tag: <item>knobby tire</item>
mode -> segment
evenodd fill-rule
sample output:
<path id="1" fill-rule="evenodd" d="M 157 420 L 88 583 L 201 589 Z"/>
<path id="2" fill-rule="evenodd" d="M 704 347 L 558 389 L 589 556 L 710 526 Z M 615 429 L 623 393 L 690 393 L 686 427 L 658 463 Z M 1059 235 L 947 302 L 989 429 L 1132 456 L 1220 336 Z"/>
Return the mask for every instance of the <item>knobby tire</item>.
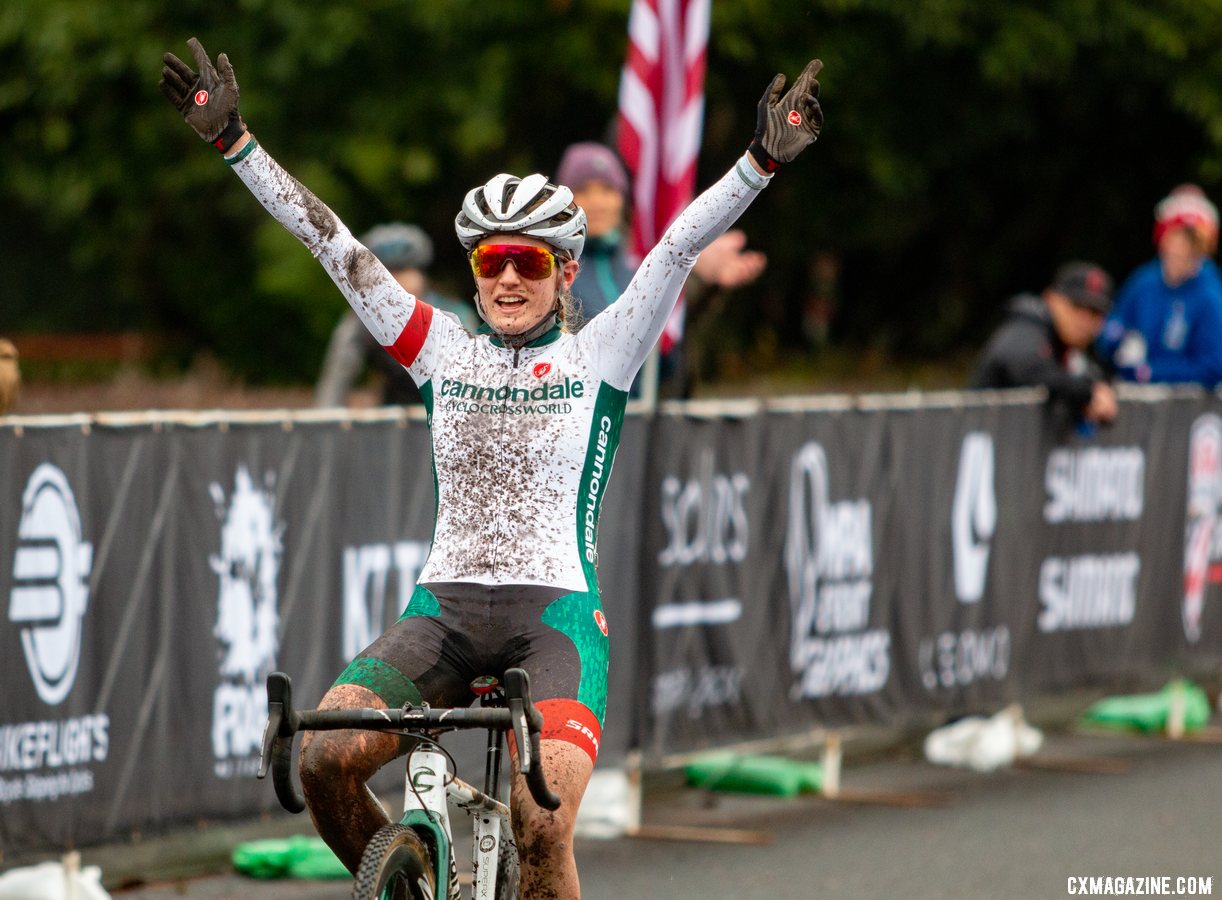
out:
<path id="1" fill-rule="evenodd" d="M 385 826 L 377 831 L 365 850 L 353 886 L 352 900 L 436 900 L 436 879 L 428 848 L 412 828 L 398 824 Z"/>
<path id="2" fill-rule="evenodd" d="M 520 863 L 515 840 L 512 833 L 504 833 L 508 828 L 509 822 L 504 823 L 498 854 L 497 879 L 494 900 L 519 900 Z"/>

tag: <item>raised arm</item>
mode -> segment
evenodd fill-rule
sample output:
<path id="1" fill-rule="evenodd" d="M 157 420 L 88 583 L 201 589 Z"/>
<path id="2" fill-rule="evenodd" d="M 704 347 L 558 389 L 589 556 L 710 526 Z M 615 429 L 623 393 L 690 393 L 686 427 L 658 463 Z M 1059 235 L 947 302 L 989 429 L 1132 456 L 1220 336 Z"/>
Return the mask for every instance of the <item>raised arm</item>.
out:
<path id="1" fill-rule="evenodd" d="M 225 54 L 219 54 L 215 68 L 197 39 L 188 41 L 198 72 L 170 52 L 165 54 L 160 88 L 200 137 L 215 146 L 262 205 L 317 257 L 363 323 L 382 345 L 406 366 L 414 360 L 432 321 L 431 308 L 403 289 L 380 261 L 351 234 L 336 215 L 259 147 L 238 112 L 238 88 L 234 72 Z"/>
<path id="2" fill-rule="evenodd" d="M 810 61 L 788 92 L 784 93 L 785 75 L 776 75 L 758 104 L 756 131 L 747 152 L 724 177 L 696 198 L 676 219 L 641 264 L 623 295 L 595 318 L 578 334 L 605 379 L 612 384 L 626 390 L 661 334 L 666 321 L 701 250 L 728 229 L 767 184 L 774 173 L 817 139 L 823 124 L 817 76 L 823 65 L 818 59 Z"/>

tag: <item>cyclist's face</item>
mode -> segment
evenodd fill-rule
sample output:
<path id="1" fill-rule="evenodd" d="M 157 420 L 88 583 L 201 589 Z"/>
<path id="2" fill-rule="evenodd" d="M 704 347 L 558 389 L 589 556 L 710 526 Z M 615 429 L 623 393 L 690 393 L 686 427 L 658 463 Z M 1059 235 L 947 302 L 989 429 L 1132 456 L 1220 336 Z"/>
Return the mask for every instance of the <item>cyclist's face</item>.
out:
<path id="1" fill-rule="evenodd" d="M 497 275 L 490 277 L 475 276 L 479 297 L 490 325 L 502 334 L 513 335 L 525 333 L 540 323 L 556 306 L 559 293 L 570 288 L 580 267 L 576 261 L 558 259 L 551 275 L 537 280 L 528 279 L 520 274 L 512 261 L 506 262 Z M 482 240 L 480 244 L 532 246 L 552 250 L 546 243 L 531 237 L 519 235 L 496 235 Z"/>

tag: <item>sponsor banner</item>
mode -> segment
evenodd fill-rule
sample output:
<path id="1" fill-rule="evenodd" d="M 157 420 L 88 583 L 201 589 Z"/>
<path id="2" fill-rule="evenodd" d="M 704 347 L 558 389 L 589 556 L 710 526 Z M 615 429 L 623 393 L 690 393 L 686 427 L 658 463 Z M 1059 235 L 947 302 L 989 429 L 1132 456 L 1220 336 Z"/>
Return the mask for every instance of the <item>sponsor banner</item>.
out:
<path id="1" fill-rule="evenodd" d="M 607 713 L 599 741 L 599 765 L 617 765 L 634 746 L 651 758 L 848 722 L 892 722 L 914 713 L 990 711 L 1011 700 L 1080 685 L 1159 685 L 1169 672 L 1216 672 L 1222 657 L 1222 407 L 1213 395 L 1184 394 L 1159 400 L 1124 401 L 1118 423 L 1090 438 L 1054 430 L 1039 404 L 936 404 L 774 411 L 717 418 L 670 411 L 627 419 L 603 506 L 597 564 L 611 649 Z M 274 668 L 290 673 L 299 705 L 314 706 L 350 658 L 400 615 L 430 549 L 434 498 L 429 437 L 423 421 L 149 425 L 0 427 L 0 841 L 7 852 L 58 849 L 210 819 L 242 817 L 276 807 L 271 785 L 252 780 L 265 716 L 263 681 Z M 565 403 L 566 397 L 484 397 L 485 388 L 451 385 L 446 399 L 466 403 Z M 451 741 L 466 771 L 482 766 L 480 737 Z M 374 787 L 397 790 L 400 771 L 392 765 Z"/>

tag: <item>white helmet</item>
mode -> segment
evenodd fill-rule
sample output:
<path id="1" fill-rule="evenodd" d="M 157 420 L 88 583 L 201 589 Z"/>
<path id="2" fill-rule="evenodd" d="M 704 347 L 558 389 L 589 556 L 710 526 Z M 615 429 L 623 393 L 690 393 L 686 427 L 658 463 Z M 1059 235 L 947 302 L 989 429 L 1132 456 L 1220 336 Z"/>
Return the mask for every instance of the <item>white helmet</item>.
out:
<path id="1" fill-rule="evenodd" d="M 572 191 L 567 187 L 550 183 L 544 175 L 534 174 L 521 178 L 506 174 L 497 174 L 485 184 L 468 192 L 455 222 L 456 234 L 466 250 L 471 251 L 481 239 L 491 234 L 521 234 L 540 239 L 575 260 L 579 258 L 585 243 L 586 219 L 584 211 L 573 202 Z"/>

